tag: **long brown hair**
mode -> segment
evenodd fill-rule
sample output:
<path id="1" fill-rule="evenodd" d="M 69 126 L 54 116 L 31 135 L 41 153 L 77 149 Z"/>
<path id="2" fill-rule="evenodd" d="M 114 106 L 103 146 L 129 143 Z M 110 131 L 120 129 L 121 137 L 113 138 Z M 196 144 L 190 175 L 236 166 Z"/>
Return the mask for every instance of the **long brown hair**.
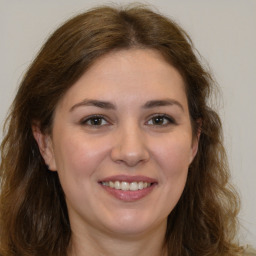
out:
<path id="1" fill-rule="evenodd" d="M 65 199 L 57 174 L 48 170 L 41 156 L 31 128 L 33 122 L 39 123 L 42 133 L 50 133 L 55 108 L 62 96 L 100 56 L 119 49 L 140 48 L 154 49 L 161 53 L 168 62 L 179 70 L 185 81 L 190 115 L 195 136 L 200 128 L 201 134 L 198 153 L 190 167 L 186 186 L 178 203 L 169 216 L 166 234 L 166 244 L 169 255 L 177 256 L 196 255 L 238 255 L 240 249 L 233 242 L 236 232 L 237 223 L 236 218 L 239 206 L 237 194 L 229 184 L 229 171 L 223 146 L 221 122 L 218 115 L 206 104 L 214 86 L 210 74 L 203 68 L 195 54 L 189 36 L 173 21 L 145 7 L 135 6 L 126 8 L 100 7 L 74 17 L 59 28 L 47 41 L 25 75 L 12 106 L 6 125 L 6 134 L 1 146 L 2 161 L 1 166 L 0 227 L 0 255 L 5 256 L 20 255 L 33 256 L 47 255 L 66 256 L 71 234 Z"/>

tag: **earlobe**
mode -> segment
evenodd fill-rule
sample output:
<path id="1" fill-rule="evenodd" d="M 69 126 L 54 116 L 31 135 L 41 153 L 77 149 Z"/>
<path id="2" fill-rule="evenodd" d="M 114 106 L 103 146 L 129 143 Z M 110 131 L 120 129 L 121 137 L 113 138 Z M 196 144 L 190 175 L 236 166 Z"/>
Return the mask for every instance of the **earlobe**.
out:
<path id="1" fill-rule="evenodd" d="M 37 143 L 41 154 L 45 162 L 45 163 L 48 167 L 48 169 L 52 171 L 56 171 L 56 166 L 54 154 L 53 149 L 52 140 L 49 134 L 43 134 L 38 125 L 32 125 L 32 129 L 33 135 Z"/>

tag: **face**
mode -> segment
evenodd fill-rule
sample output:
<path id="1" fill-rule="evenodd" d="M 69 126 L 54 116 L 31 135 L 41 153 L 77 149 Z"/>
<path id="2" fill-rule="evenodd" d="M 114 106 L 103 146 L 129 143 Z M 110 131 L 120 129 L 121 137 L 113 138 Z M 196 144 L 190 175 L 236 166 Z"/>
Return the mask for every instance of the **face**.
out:
<path id="1" fill-rule="evenodd" d="M 132 49 L 111 53 L 98 60 L 67 92 L 57 106 L 55 114 L 51 136 L 44 135 L 34 132 L 44 158 L 51 171 L 57 171 L 64 191 L 72 230 L 90 230 L 90 232 L 105 232 L 122 235 L 145 234 L 153 230 L 165 230 L 168 215 L 172 211 L 179 199 L 184 188 L 188 172 L 188 168 L 197 151 L 197 139 L 193 139 L 187 100 L 184 87 L 184 82 L 178 71 L 164 60 L 157 52 L 152 50 Z"/>

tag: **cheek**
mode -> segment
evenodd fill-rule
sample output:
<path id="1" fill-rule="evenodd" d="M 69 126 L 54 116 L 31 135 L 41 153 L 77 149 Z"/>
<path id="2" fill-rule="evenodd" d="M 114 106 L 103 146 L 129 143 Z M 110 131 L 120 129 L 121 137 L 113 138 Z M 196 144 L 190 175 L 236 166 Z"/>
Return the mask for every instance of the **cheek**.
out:
<path id="1" fill-rule="evenodd" d="M 56 144 L 58 147 L 55 151 L 55 157 L 58 170 L 61 176 L 63 174 L 70 176 L 74 176 L 78 181 L 82 177 L 87 176 L 91 176 L 95 171 L 102 163 L 108 150 L 107 146 L 108 144 L 94 138 L 88 138 L 83 134 L 78 134 L 75 136 L 62 136 Z"/>
<path id="2" fill-rule="evenodd" d="M 175 181 L 176 180 L 181 176 L 186 176 L 188 168 L 190 163 L 192 149 L 191 151 L 191 141 L 190 136 L 185 135 L 181 136 L 173 136 L 169 138 L 166 138 L 162 147 L 159 143 L 154 145 L 159 145 L 154 148 L 154 152 L 155 158 L 158 163 L 158 165 L 162 168 L 165 178 L 169 178 Z"/>
<path id="3" fill-rule="evenodd" d="M 172 210 L 180 198 L 181 195 L 184 189 L 186 182 L 188 173 L 190 149 L 189 144 L 185 143 L 173 143 L 168 149 L 165 156 L 164 155 L 164 159 L 167 159 L 165 163 L 164 173 L 166 181 L 167 186 L 166 191 L 167 195 L 172 197 L 173 199 L 171 202 L 171 208 Z"/>
<path id="4" fill-rule="evenodd" d="M 186 182 L 188 173 L 188 169 L 190 160 L 191 148 L 191 140 L 189 136 L 179 137 L 180 136 L 175 136 L 165 140 L 164 146 L 155 148 L 155 154 L 158 154 L 155 158 L 159 167 L 161 168 L 160 179 L 162 187 L 161 198 L 164 198 L 162 203 L 166 206 L 165 211 L 167 215 L 171 212 L 179 200 L 184 189 Z"/>

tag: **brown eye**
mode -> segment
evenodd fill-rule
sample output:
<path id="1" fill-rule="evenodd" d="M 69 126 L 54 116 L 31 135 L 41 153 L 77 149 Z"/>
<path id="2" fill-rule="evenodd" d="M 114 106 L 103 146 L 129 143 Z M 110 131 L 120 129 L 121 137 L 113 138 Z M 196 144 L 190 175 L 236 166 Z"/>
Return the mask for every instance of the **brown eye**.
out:
<path id="1" fill-rule="evenodd" d="M 81 124 L 89 126 L 103 126 L 108 124 L 108 123 L 103 117 L 99 116 L 94 116 L 90 117 L 82 121 Z"/>
<path id="2" fill-rule="evenodd" d="M 161 116 L 157 117 L 152 118 L 152 123 L 155 125 L 162 125 L 166 123 L 166 118 L 165 118 Z"/>
<path id="3" fill-rule="evenodd" d="M 166 126 L 170 124 L 175 124 L 175 123 L 174 119 L 168 116 L 164 115 L 157 115 L 153 117 L 147 122 L 148 125 L 161 126 Z"/>

